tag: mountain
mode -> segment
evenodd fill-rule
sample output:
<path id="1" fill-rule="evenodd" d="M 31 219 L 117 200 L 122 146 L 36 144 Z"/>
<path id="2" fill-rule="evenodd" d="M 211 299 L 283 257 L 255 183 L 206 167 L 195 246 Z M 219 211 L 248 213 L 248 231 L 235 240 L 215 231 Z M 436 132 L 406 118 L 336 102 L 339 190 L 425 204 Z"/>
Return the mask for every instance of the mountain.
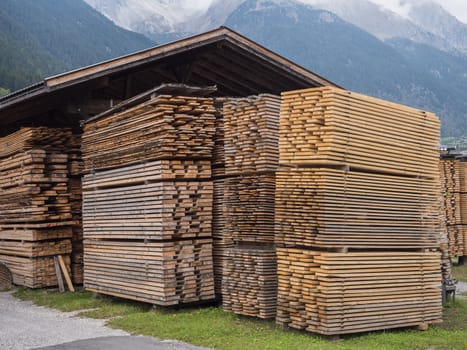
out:
<path id="1" fill-rule="evenodd" d="M 331 0 L 325 1 L 319 0 L 317 1 L 312 1 L 313 7 L 327 10 L 336 14 L 347 22 L 351 23 L 373 35 L 383 41 L 388 39 L 397 38 L 403 38 L 411 40 L 415 42 L 426 44 L 442 50 L 453 52 L 458 52 L 456 46 L 447 39 L 439 36 L 434 33 L 436 30 L 426 26 L 421 26 L 409 15 L 411 14 L 415 17 L 419 17 L 411 6 L 406 15 L 399 14 L 368 0 Z M 442 8 L 436 8 L 441 11 L 441 16 L 444 16 L 445 12 Z"/>
<path id="2" fill-rule="evenodd" d="M 465 122 L 467 115 L 467 91 L 461 87 L 467 86 L 467 58 L 449 53 L 424 44 L 417 43 L 407 39 L 388 39 L 388 42 L 383 42 L 367 32 L 347 22 L 330 12 L 291 2 L 248 0 L 237 8 L 226 21 L 226 25 L 277 52 L 348 89 L 393 101 L 436 112 L 443 120 L 442 135 L 460 136 L 467 133 Z"/>
<path id="3" fill-rule="evenodd" d="M 142 35 L 125 30 L 117 26 L 82 0 L 3 0 L 0 9 L 0 44 L 2 51 L 0 58 L 0 87 L 6 88 L 13 91 L 40 80 L 45 77 L 137 51 L 155 45 L 152 41 Z"/>
<path id="4" fill-rule="evenodd" d="M 430 0 L 404 0 L 402 8 L 393 9 L 376 4 L 377 0 L 215 0 L 205 2 L 196 2 L 185 0 L 86 0 L 88 4 L 81 0 L 4 0 L 0 12 L 0 44 L 2 48 L 0 59 L 0 94 L 5 94 L 5 88 L 13 90 L 20 88 L 43 77 L 152 46 L 153 42 L 143 36 L 117 27 L 112 21 L 127 28 L 145 33 L 161 43 L 214 28 L 224 24 L 348 89 L 435 112 L 442 118 L 442 133 L 446 136 L 467 136 L 466 116 L 467 106 L 467 83 L 466 26 Z"/>
<path id="5" fill-rule="evenodd" d="M 120 26 L 129 30 L 141 33 L 153 38 L 163 32 L 169 38 L 171 33 L 177 33 L 177 37 L 187 33 L 191 32 L 196 29 L 191 27 L 194 18 L 198 18 L 202 12 L 196 1 L 176 0 L 160 0 L 156 1 L 150 0 L 85 0 L 89 4 L 112 20 Z"/>
<path id="6" fill-rule="evenodd" d="M 435 2 L 427 0 L 404 0 L 405 10 L 397 13 L 370 0 L 304 0 L 315 8 L 324 9 L 334 13 L 343 19 L 357 26 L 382 40 L 397 38 L 404 38 L 449 52 L 467 55 L 467 25 L 461 22 Z"/>
<path id="7" fill-rule="evenodd" d="M 274 0 L 277 4 L 294 2 L 308 5 L 333 12 L 343 19 L 357 26 L 382 40 L 397 38 L 403 38 L 429 45 L 442 50 L 467 55 L 467 24 L 461 22 L 441 6 L 432 0 L 411 0 L 397 1 L 365 0 Z M 171 0 L 84 0 L 119 25 L 127 29 L 142 33 L 157 41 L 169 41 L 215 28 L 223 24 L 230 14 L 238 8 L 245 0 L 211 0 L 205 1 Z"/>
<path id="8" fill-rule="evenodd" d="M 421 28 L 432 33 L 439 38 L 443 39 L 453 47 L 465 55 L 467 55 L 467 24 L 461 22 L 438 4 L 431 1 L 418 1 L 412 6 L 409 14 L 411 19 L 415 23 Z"/>
<path id="9" fill-rule="evenodd" d="M 211 0 L 207 6 L 190 7 L 187 0 L 177 0 L 175 6 L 168 6 L 170 2 L 163 0 L 120 0 L 116 2 L 108 0 L 86 0 L 110 18 L 129 29 L 138 30 L 138 23 L 130 13 L 139 6 L 152 4 L 158 9 L 147 13 L 144 32 L 161 43 L 214 28 L 224 24 L 292 60 L 348 89 L 435 112 L 442 118 L 442 135 L 459 136 L 467 134 L 466 118 L 467 84 L 467 36 L 465 32 L 466 25 L 459 21 L 440 6 L 429 0 L 403 0 L 396 8 L 382 5 L 376 0 Z M 120 17 L 114 15 L 115 11 Z"/>

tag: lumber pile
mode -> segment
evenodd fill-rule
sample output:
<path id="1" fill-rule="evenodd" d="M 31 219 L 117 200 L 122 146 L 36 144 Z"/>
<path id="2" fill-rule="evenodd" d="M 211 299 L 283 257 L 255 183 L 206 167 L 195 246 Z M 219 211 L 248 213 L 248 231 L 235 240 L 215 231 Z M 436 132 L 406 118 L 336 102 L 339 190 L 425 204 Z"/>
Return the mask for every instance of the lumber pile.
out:
<path id="1" fill-rule="evenodd" d="M 159 95 L 148 96 L 149 100 L 138 105 L 88 121 L 84 126 L 83 143 L 83 154 L 85 175 L 83 179 L 83 225 L 84 235 L 85 287 L 92 291 L 165 306 L 214 299 L 214 288 L 212 250 L 213 183 L 211 179 L 211 159 L 214 143 L 215 109 L 211 98 Z"/>
<path id="2" fill-rule="evenodd" d="M 277 187 L 276 202 L 276 243 L 286 245 L 332 248 L 344 247 L 363 249 L 385 248 L 402 249 L 416 249 L 437 247 L 439 243 L 439 189 L 431 179 L 411 178 L 392 175 L 328 168 L 283 168 L 277 174 L 276 183 Z"/>
<path id="3" fill-rule="evenodd" d="M 73 135 L 72 144 L 68 151 L 69 159 L 68 165 L 69 175 L 69 180 L 68 184 L 69 188 L 72 219 L 74 224 L 72 226 L 72 239 L 71 268 L 71 276 L 74 284 L 83 284 L 83 266 L 84 262 L 83 257 L 83 239 L 82 216 L 82 175 L 84 168 L 81 151 L 81 135 Z"/>
<path id="4" fill-rule="evenodd" d="M 69 256 L 72 251 L 72 230 L 73 218 L 70 200 L 70 191 L 68 186 L 69 174 L 69 165 L 68 150 L 73 147 L 72 132 L 67 129 L 54 129 L 43 127 L 23 128 L 18 131 L 0 139 L 0 261 L 6 264 L 12 273 L 14 284 L 35 288 L 57 285 L 53 256 L 64 254 L 68 270 L 70 266 Z"/>
<path id="5" fill-rule="evenodd" d="M 280 162 L 284 165 L 317 165 L 355 167 L 362 170 L 381 172 L 403 175 L 439 177 L 437 170 L 439 154 L 437 147 L 439 122 L 438 118 L 431 113 L 402 106 L 340 89 L 327 87 L 320 89 L 309 89 L 283 93 L 281 110 L 284 117 L 280 123 Z"/>
<path id="6" fill-rule="evenodd" d="M 352 333 L 440 322 L 441 310 L 439 265 L 440 255 L 436 252 L 419 253 L 415 252 L 353 252 L 341 253 L 323 252 L 300 248 L 277 248 L 278 261 L 279 289 L 277 321 L 290 327 L 327 335 Z"/>
<path id="7" fill-rule="evenodd" d="M 467 162 L 453 158 L 442 158 L 439 163 L 439 168 L 441 181 L 442 195 L 442 212 L 444 223 L 445 221 L 449 245 L 449 253 L 451 257 L 467 255 Z"/>
<path id="8" fill-rule="evenodd" d="M 225 205 L 224 200 L 225 180 L 231 176 L 226 175 L 225 163 L 224 116 L 223 108 L 224 104 L 230 98 L 214 98 L 214 104 L 216 111 L 215 115 L 216 119 L 215 123 L 216 131 L 214 137 L 214 142 L 213 155 L 211 165 L 211 169 L 213 184 L 213 200 L 212 223 L 213 251 L 213 264 L 215 287 L 216 300 L 222 299 L 222 288 L 223 266 L 227 258 L 227 249 L 233 246 L 233 241 L 225 233 Z"/>
<path id="9" fill-rule="evenodd" d="M 224 107 L 223 111 L 224 117 L 225 160 L 226 174 L 232 175 L 236 175 L 248 173 L 273 172 L 277 170 L 278 164 L 278 138 L 279 120 L 280 100 L 277 96 L 266 94 L 245 98 L 231 99 L 224 103 Z"/>
<path id="10" fill-rule="evenodd" d="M 133 242 L 102 240 L 85 240 L 85 284 L 88 289 L 115 296 L 160 305 L 173 305 L 211 299 L 213 295 L 212 266 L 212 245 L 210 239 L 195 239 L 193 240 L 163 241 L 146 242 L 142 241 Z"/>
<path id="11" fill-rule="evenodd" d="M 274 246 L 274 215 L 275 175 L 278 165 L 278 137 L 280 102 L 279 97 L 267 94 L 244 98 L 225 100 L 223 110 L 224 124 L 225 172 L 227 176 L 224 180 L 224 238 L 233 245 L 224 251 L 225 255 L 222 274 L 222 296 L 224 310 L 248 316 L 263 318 L 275 318 L 277 288 L 276 265 Z"/>
<path id="12" fill-rule="evenodd" d="M 212 159 L 213 139 L 215 131 L 215 111 L 212 101 L 205 98 L 158 95 L 137 106 L 94 121 L 85 125 L 82 140 L 83 159 L 86 170 L 100 170 L 129 165 L 143 161 L 166 159 Z"/>
<path id="13" fill-rule="evenodd" d="M 225 224 L 225 209 L 224 200 L 225 176 L 220 176 L 222 177 L 213 178 L 213 201 L 212 224 L 213 250 L 213 262 L 215 285 L 215 290 L 216 298 L 218 299 L 222 298 L 222 289 L 223 267 L 227 257 L 227 249 L 233 247 L 233 240 L 226 235 Z"/>
<path id="14" fill-rule="evenodd" d="M 227 261 L 223 273 L 224 274 L 223 285 L 224 292 L 223 297 L 223 305 L 224 309 L 242 315 L 263 318 L 274 318 L 276 314 L 276 306 L 275 301 L 277 297 L 277 266 L 275 249 L 262 247 L 258 249 L 245 246 L 238 246 L 227 249 Z"/>
<path id="15" fill-rule="evenodd" d="M 276 175 L 275 236 L 278 264 L 278 300 L 276 321 L 281 325 L 328 335 L 335 335 L 418 325 L 423 326 L 441 321 L 440 222 L 440 190 L 439 175 L 436 168 L 438 160 L 437 148 L 439 132 L 439 120 L 433 114 L 330 87 L 283 92 L 279 134 L 280 170 Z"/>

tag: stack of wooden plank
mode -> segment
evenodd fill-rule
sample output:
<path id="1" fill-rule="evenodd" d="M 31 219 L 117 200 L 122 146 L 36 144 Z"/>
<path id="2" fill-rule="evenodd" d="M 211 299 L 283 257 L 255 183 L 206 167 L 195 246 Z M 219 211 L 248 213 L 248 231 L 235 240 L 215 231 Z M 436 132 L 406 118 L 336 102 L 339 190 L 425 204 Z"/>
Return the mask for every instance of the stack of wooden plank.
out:
<path id="1" fill-rule="evenodd" d="M 211 159 L 214 142 L 215 109 L 211 98 L 160 95 L 149 97 L 149 101 L 122 111 L 89 120 L 84 126 L 83 143 L 83 156 L 86 174 L 83 179 L 83 225 L 84 235 L 85 287 L 89 290 L 164 306 L 214 299 L 214 287 L 212 253 L 212 220 L 213 184 L 211 180 Z"/>
<path id="2" fill-rule="evenodd" d="M 282 325 L 329 335 L 335 335 L 417 325 L 424 326 L 441 321 L 440 226 L 440 190 L 437 147 L 439 132 L 439 122 L 436 115 L 331 87 L 284 92 L 280 123 L 280 171 L 276 174 L 275 235 L 278 260 L 278 301 L 277 322 Z"/>
<path id="3" fill-rule="evenodd" d="M 277 321 L 290 327 L 328 335 L 342 334 L 434 323 L 441 321 L 441 309 L 439 264 L 440 256 L 438 252 L 356 252 L 338 253 L 317 251 L 297 248 L 277 248 L 279 283 L 279 293 Z"/>
<path id="4" fill-rule="evenodd" d="M 146 175 L 140 177 L 139 173 L 134 170 L 135 166 L 131 166 L 119 168 L 120 173 L 116 175 L 116 169 L 84 175 L 83 186 L 83 209 L 84 215 L 83 222 L 86 238 L 101 239 L 143 239 L 163 240 L 211 237 L 212 195 L 213 190 L 211 180 L 203 181 L 202 173 L 197 174 L 199 180 L 180 178 L 170 180 L 167 174 L 159 173 L 162 167 L 168 163 L 175 162 L 179 165 L 181 160 L 169 161 L 153 161 L 137 167 Z M 208 176 L 203 179 L 209 179 L 209 161 L 207 161 Z M 196 169 L 199 164 L 193 165 Z"/>
<path id="5" fill-rule="evenodd" d="M 440 160 L 439 165 L 442 193 L 443 220 L 445 221 L 449 244 L 449 252 L 451 257 L 467 255 L 467 180 L 466 176 L 467 170 L 467 163 L 455 158 L 446 158 Z"/>
<path id="6" fill-rule="evenodd" d="M 83 252 L 83 239 L 82 216 L 82 180 L 81 180 L 84 168 L 84 165 L 81 154 L 81 135 L 73 135 L 71 146 L 68 153 L 69 157 L 69 161 L 68 165 L 69 169 L 69 184 L 71 212 L 73 221 L 72 232 L 73 232 L 72 239 L 71 269 L 72 279 L 74 284 L 83 284 L 84 277 L 83 274 L 84 263 Z"/>
<path id="7" fill-rule="evenodd" d="M 212 235 L 213 239 L 213 261 L 216 299 L 219 300 L 222 298 L 222 286 L 223 266 L 227 256 L 226 249 L 233 247 L 233 241 L 225 233 L 225 209 L 224 198 L 225 180 L 231 176 L 226 175 L 225 166 L 224 114 L 223 109 L 224 103 L 230 99 L 227 98 L 215 98 L 214 103 L 216 110 L 216 132 L 214 138 L 214 143 L 211 173 L 212 171 L 213 189 Z"/>
<path id="8" fill-rule="evenodd" d="M 236 246 L 238 247 L 229 248 L 226 253 L 228 257 L 223 273 L 224 273 L 223 288 L 229 292 L 224 293 L 223 300 L 224 309 L 229 310 L 235 313 L 250 316 L 262 318 L 271 318 L 275 317 L 276 311 L 276 304 L 271 302 L 271 300 L 275 301 L 277 297 L 277 269 L 276 254 L 274 249 L 265 249 L 261 247 L 258 249 L 245 246 Z"/>
<path id="9" fill-rule="evenodd" d="M 438 166 L 439 152 L 437 146 L 439 142 L 438 137 L 439 120 L 433 113 L 409 108 L 392 103 L 332 87 L 316 88 L 283 93 L 281 110 L 284 117 L 280 123 L 280 160 L 282 165 L 318 165 L 355 167 L 361 170 L 391 173 L 403 175 L 438 177 Z"/>
<path id="10" fill-rule="evenodd" d="M 216 299 L 222 299 L 222 289 L 223 267 L 224 263 L 227 258 L 227 249 L 233 247 L 233 240 L 226 235 L 225 226 L 225 215 L 224 192 L 226 177 L 222 176 L 223 177 L 213 178 L 213 201 L 212 224 L 213 248 L 213 263 L 214 267 L 215 289 Z"/>
<path id="11" fill-rule="evenodd" d="M 347 247 L 363 249 L 384 248 L 418 249 L 436 247 L 439 243 L 439 189 L 431 179 L 403 177 L 399 176 L 320 167 L 318 168 L 284 168 L 277 174 L 276 215 L 276 243 L 284 245 L 323 247 Z"/>
<path id="12" fill-rule="evenodd" d="M 12 272 L 14 284 L 35 288 L 57 285 L 53 255 L 65 255 L 68 269 L 70 264 L 69 255 L 72 250 L 71 240 L 72 236 L 71 221 L 72 217 L 68 184 L 68 151 L 72 143 L 72 135 L 70 130 L 39 127 L 35 128 L 25 128 L 0 139 L 0 261 L 5 263 Z"/>
<path id="13" fill-rule="evenodd" d="M 277 280 L 275 271 L 276 265 L 274 246 L 274 215 L 275 175 L 278 165 L 278 136 L 280 105 L 280 99 L 276 96 L 265 94 L 246 98 L 232 99 L 224 102 L 224 129 L 225 171 L 227 176 L 224 181 L 224 236 L 227 241 L 232 242 L 233 246 L 224 250 L 225 256 L 222 274 L 222 295 L 224 310 L 240 314 L 262 318 L 275 318 Z"/>
<path id="14" fill-rule="evenodd" d="M 190 240 L 155 241 L 149 242 L 139 241 L 133 242 L 109 240 L 86 240 L 85 283 L 88 288 L 107 294 L 159 305 L 173 305 L 184 303 L 196 302 L 213 297 L 212 265 L 212 245 L 210 239 L 196 239 Z"/>
<path id="15" fill-rule="evenodd" d="M 232 177 L 225 179 L 225 190 L 224 194 L 226 222 L 225 225 L 225 236 L 230 240 L 236 243 L 247 243 L 270 244 L 274 244 L 274 207 L 275 185 L 275 173 L 264 173 L 262 174 L 251 174 Z"/>
<path id="16" fill-rule="evenodd" d="M 266 94 L 245 98 L 231 99 L 224 103 L 224 122 L 225 156 L 226 174 L 235 175 L 248 173 L 271 172 L 276 172 L 278 165 L 278 140 L 279 120 L 280 100 L 277 96 Z"/>
<path id="17" fill-rule="evenodd" d="M 215 115 L 215 130 L 213 151 L 212 158 L 212 174 L 213 178 L 223 178 L 225 175 L 225 159 L 224 136 L 224 127 L 223 104 L 228 99 L 224 98 L 216 98 L 214 101 L 214 105 L 216 110 Z"/>
<path id="18" fill-rule="evenodd" d="M 84 125 L 84 133 L 82 137 L 82 144 L 83 158 L 86 170 L 95 169 L 106 169 L 128 165 L 143 160 L 174 159 L 212 159 L 213 139 L 215 131 L 215 110 L 212 99 L 191 97 L 184 97 L 165 95 L 159 95 L 139 105 L 118 113 L 113 114 Z"/>

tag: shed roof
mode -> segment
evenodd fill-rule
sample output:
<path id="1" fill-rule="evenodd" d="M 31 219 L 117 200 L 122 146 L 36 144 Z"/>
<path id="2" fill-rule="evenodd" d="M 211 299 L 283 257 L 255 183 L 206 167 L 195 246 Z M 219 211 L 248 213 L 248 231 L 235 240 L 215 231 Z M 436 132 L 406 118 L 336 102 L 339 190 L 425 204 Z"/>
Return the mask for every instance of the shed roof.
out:
<path id="1" fill-rule="evenodd" d="M 282 91 L 302 88 L 335 84 L 250 40 L 226 27 L 221 27 L 215 30 L 163 45 L 47 78 L 41 82 L 15 92 L 0 99 L 0 124 L 6 124 L 61 108 L 71 101 L 81 101 L 85 98 L 124 100 L 163 83 L 183 83 L 202 86 L 217 85 L 219 96 L 243 96 L 260 93 L 271 93 L 278 94 Z"/>

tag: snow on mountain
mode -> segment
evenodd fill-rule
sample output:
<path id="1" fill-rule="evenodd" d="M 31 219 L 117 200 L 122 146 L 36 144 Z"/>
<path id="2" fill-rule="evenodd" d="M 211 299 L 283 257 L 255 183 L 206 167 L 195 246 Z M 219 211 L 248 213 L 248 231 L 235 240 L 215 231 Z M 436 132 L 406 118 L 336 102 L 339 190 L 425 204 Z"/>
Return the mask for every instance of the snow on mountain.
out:
<path id="1" fill-rule="evenodd" d="M 176 31 L 184 31 L 185 25 L 206 12 L 206 5 L 204 2 L 184 0 L 84 0 L 90 5 L 120 26 L 127 29 L 151 36 L 151 34 L 168 33 Z"/>
<path id="2" fill-rule="evenodd" d="M 409 14 L 412 21 L 421 28 L 432 33 L 436 36 L 443 39 L 456 49 L 466 55 L 467 55 L 467 24 L 460 21 L 438 4 L 431 1 L 421 1 L 413 5 Z"/>
<path id="3" fill-rule="evenodd" d="M 336 14 L 343 19 L 374 35 L 381 40 L 385 40 L 395 38 L 403 38 L 432 46 L 445 51 L 452 51 L 456 50 L 456 46 L 452 45 L 448 40 L 433 33 L 427 27 L 423 27 L 414 22 L 410 17 L 414 15 L 412 7 L 399 8 L 392 6 L 386 7 L 369 0 L 302 0 L 318 8 L 324 9 Z"/>
<path id="4" fill-rule="evenodd" d="M 206 9 L 203 15 L 196 18 L 190 27 L 188 27 L 193 33 L 206 31 L 223 25 L 231 13 L 235 11 L 245 0 L 214 0 L 210 1 L 210 5 Z"/>
<path id="5" fill-rule="evenodd" d="M 357 26 L 382 40 L 397 38 L 404 38 L 450 52 L 459 52 L 467 56 L 467 25 L 461 22 L 436 2 L 432 0 L 258 0 L 259 6 L 269 3 L 284 4 L 297 2 L 332 12 L 348 22 Z M 230 14 L 234 12 L 246 0 L 208 0 L 200 1 L 178 0 L 84 0 L 119 25 L 127 29 L 142 33 L 160 42 L 167 41 L 213 29 L 225 23 Z"/>

